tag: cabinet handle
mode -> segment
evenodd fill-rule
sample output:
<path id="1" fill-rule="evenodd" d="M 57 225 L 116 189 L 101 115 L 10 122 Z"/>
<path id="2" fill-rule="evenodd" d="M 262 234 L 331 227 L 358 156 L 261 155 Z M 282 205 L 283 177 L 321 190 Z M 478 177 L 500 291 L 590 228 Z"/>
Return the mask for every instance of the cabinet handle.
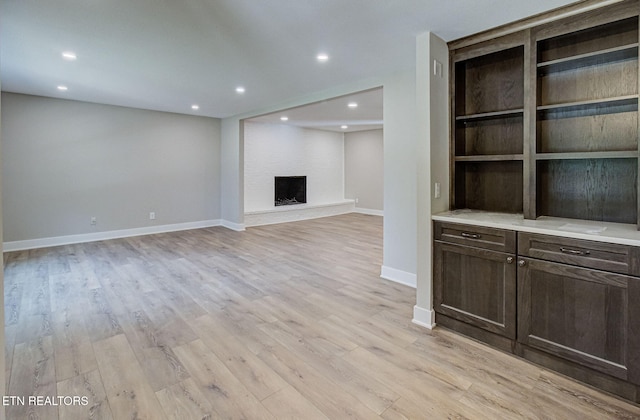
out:
<path id="1" fill-rule="evenodd" d="M 589 255 L 590 253 L 590 251 L 586 251 L 571 249 L 570 249 L 562 247 L 561 246 L 560 251 L 563 253 L 571 255 Z"/>
<path id="2" fill-rule="evenodd" d="M 462 232 L 460 235 L 465 238 L 478 239 L 480 239 L 482 235 L 474 233 Z"/>
<path id="3" fill-rule="evenodd" d="M 518 264 L 520 267 L 524 267 L 526 265 L 526 261 L 524 260 L 520 260 L 519 259 Z"/>
<path id="4" fill-rule="evenodd" d="M 514 262 L 514 258 L 512 257 L 508 257 L 507 256 L 506 261 L 508 264 L 512 264 Z"/>

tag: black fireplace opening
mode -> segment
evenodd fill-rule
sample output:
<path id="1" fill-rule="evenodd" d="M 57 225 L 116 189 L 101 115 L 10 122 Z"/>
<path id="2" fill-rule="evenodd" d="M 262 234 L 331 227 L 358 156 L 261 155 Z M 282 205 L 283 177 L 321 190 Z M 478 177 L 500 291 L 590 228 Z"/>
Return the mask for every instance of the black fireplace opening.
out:
<path id="1" fill-rule="evenodd" d="M 305 203 L 307 202 L 306 195 L 306 176 L 275 176 L 275 206 L 292 205 Z"/>

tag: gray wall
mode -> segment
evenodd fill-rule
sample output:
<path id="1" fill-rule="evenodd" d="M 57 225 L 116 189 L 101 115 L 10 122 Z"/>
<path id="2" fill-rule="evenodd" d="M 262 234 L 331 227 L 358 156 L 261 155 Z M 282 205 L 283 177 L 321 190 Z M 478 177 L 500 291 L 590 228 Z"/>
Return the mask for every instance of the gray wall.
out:
<path id="1" fill-rule="evenodd" d="M 417 95 L 416 106 L 418 114 L 423 117 L 418 119 L 417 133 L 418 189 L 417 194 L 418 200 L 417 207 L 418 211 L 417 242 L 418 257 L 416 305 L 414 309 L 414 322 L 429 328 L 435 326 L 435 314 L 433 310 L 432 293 L 432 230 L 431 215 L 448 209 L 449 197 L 449 123 L 448 100 L 449 95 L 448 68 L 448 47 L 444 41 L 432 33 L 428 32 L 418 36 L 416 53 L 417 69 L 416 89 Z M 442 64 L 442 74 L 434 74 L 434 60 Z M 435 182 L 440 184 L 441 197 L 435 198 Z"/>
<path id="2" fill-rule="evenodd" d="M 4 241 L 8 242 L 71 235 L 220 219 L 220 120 L 215 119 L 7 93 L 2 93 L 2 162 L 4 229 Z M 97 225 L 91 226 L 90 219 L 97 216 Z M 156 212 L 156 220 L 150 220 L 148 214 Z"/>
<path id="3" fill-rule="evenodd" d="M 416 237 L 417 227 L 417 203 L 416 116 L 416 71 L 412 70 L 391 75 L 385 79 L 383 112 L 384 118 L 384 219 L 383 258 L 382 277 L 414 286 L 416 281 L 417 249 Z"/>
<path id="4" fill-rule="evenodd" d="M 383 192 L 384 176 L 384 166 L 383 129 L 346 133 L 344 135 L 345 198 L 359 200 L 355 208 L 367 210 L 383 211 L 384 196 Z"/>

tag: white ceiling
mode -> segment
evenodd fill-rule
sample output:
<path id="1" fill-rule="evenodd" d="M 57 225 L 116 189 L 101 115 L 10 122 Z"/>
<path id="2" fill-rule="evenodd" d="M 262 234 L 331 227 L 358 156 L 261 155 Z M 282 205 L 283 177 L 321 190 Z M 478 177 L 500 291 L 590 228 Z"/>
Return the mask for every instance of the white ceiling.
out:
<path id="1" fill-rule="evenodd" d="M 339 132 L 349 132 L 379 129 L 383 127 L 383 88 L 377 88 L 302 106 L 255 117 L 249 120 L 253 122 L 294 125 L 294 126 Z M 354 108 L 349 107 L 350 102 L 359 105 Z M 286 117 L 288 121 L 282 122 L 281 117 Z M 346 129 L 341 127 L 347 125 Z"/>
<path id="2" fill-rule="evenodd" d="M 5 91 L 220 118 L 247 113 L 314 93 L 415 67 L 415 36 L 429 30 L 448 41 L 573 2 L 567 0 L 197 0 L 0 0 L 0 77 Z M 378 114 L 372 114 L 362 98 L 357 111 L 363 114 L 361 124 L 381 119 L 381 94 L 378 90 Z M 317 125 L 338 122 L 338 115 L 322 108 L 324 104 L 314 104 L 314 111 L 326 113 L 325 121 L 309 122 Z M 74 51 L 78 58 L 71 63 L 60 58 L 62 51 Z M 328 63 L 318 63 L 315 57 L 321 51 L 330 55 Z M 56 87 L 61 84 L 68 86 L 68 92 L 59 92 Z M 242 95 L 236 93 L 235 88 L 241 85 L 247 89 Z M 201 106 L 197 112 L 190 109 L 194 102 Z"/>

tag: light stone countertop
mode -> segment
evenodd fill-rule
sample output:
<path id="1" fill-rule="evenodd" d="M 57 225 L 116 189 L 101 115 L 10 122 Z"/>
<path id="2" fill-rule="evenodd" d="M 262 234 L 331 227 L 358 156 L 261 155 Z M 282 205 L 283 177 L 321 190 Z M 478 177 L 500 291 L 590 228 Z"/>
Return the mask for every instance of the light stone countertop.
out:
<path id="1" fill-rule="evenodd" d="M 449 211 L 432 215 L 432 220 L 446 222 L 503 229 L 589 240 L 625 245 L 640 246 L 640 233 L 636 225 L 560 218 L 543 216 L 535 220 L 524 219 L 523 214 L 512 214 L 480 211 L 476 210 L 463 209 Z"/>

